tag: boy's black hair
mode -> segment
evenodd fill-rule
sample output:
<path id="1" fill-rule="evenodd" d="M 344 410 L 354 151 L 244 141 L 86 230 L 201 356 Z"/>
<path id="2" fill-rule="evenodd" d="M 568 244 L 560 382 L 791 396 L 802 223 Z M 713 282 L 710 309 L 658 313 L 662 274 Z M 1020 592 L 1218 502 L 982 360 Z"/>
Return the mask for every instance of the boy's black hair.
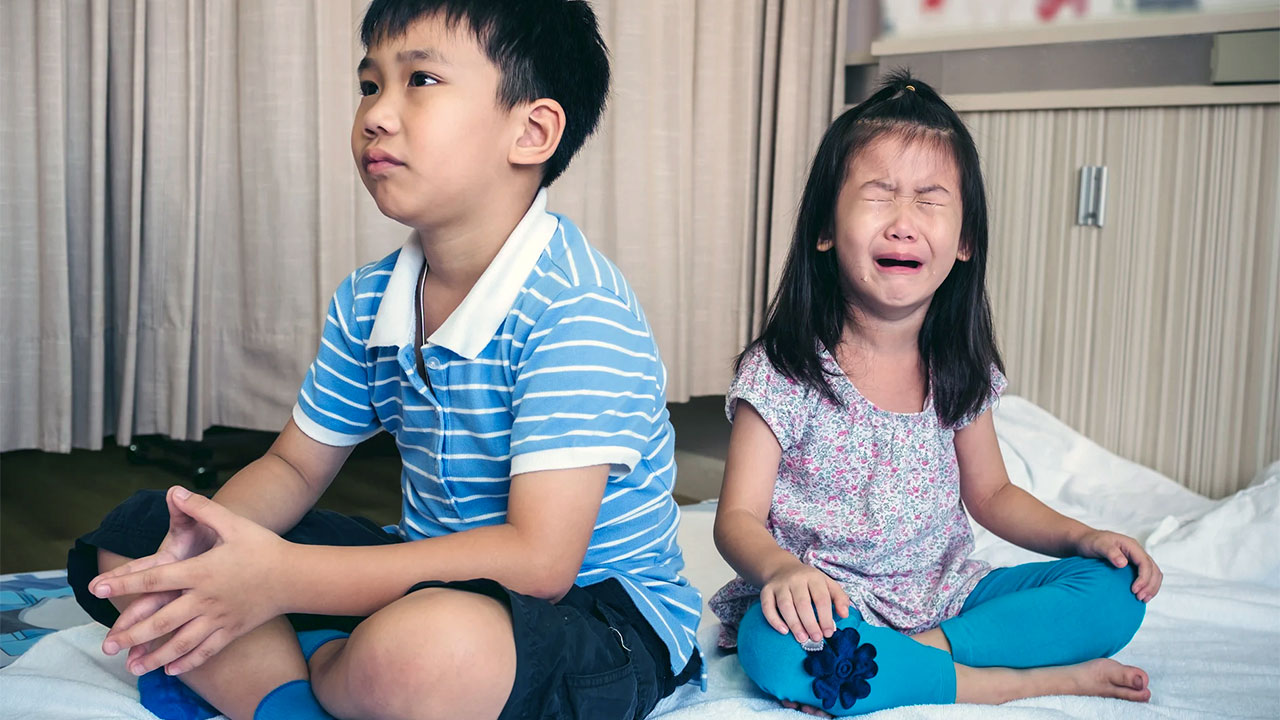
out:
<path id="1" fill-rule="evenodd" d="M 448 26 L 455 27 L 464 22 L 490 61 L 498 68 L 501 76 L 497 101 L 507 110 L 519 103 L 546 97 L 558 101 L 566 113 L 565 127 L 559 145 L 543 169 L 542 186 L 549 186 L 565 169 L 597 125 L 607 99 L 610 70 L 607 50 L 600 35 L 595 15 L 586 0 L 373 0 L 367 9 L 359 31 L 364 48 L 405 34 L 414 22 L 437 15 L 443 18 Z"/>
<path id="2" fill-rule="evenodd" d="M 976 413 L 991 392 L 991 367 L 1004 371 L 995 340 L 985 282 L 988 236 L 987 202 L 977 149 L 968 130 L 953 109 L 929 86 L 901 69 L 886 75 L 877 91 L 862 103 L 839 116 L 826 131 L 813 162 L 802 197 L 795 232 L 777 292 L 769 306 L 763 331 L 737 359 L 737 366 L 754 346 L 762 345 L 771 363 L 788 377 L 811 386 L 833 402 L 841 404 L 819 357 L 823 345 L 834 354 L 846 322 L 853 322 L 850 307 L 853 302 L 842 287 L 836 251 L 819 252 L 819 239 L 833 236 L 837 200 L 852 160 L 875 139 L 891 134 L 907 140 L 936 143 L 951 153 L 959 174 L 962 214 L 960 245 L 971 257 L 956 263 L 931 300 L 919 336 L 919 349 L 926 372 L 926 390 L 932 393 L 935 410 L 945 425 L 953 426 Z"/>

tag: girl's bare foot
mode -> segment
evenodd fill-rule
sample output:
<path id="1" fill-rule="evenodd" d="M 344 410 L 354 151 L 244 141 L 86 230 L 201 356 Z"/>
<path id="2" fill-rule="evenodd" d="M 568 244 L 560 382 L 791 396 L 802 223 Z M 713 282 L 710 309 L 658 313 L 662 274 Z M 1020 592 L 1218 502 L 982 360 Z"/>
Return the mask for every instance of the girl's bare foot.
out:
<path id="1" fill-rule="evenodd" d="M 782 705 L 790 709 L 797 710 L 812 716 L 826 718 L 832 718 L 833 716 L 818 708 L 811 706 L 785 700 L 778 700 Z"/>
<path id="2" fill-rule="evenodd" d="M 1077 695 L 1115 698 L 1144 703 L 1150 699 L 1149 678 L 1141 668 L 1123 665 L 1113 660 L 1104 658 L 1069 666 L 1016 670 L 1004 668 L 973 668 L 957 664 L 957 703 L 997 704 L 1026 697 L 1056 695 Z"/>

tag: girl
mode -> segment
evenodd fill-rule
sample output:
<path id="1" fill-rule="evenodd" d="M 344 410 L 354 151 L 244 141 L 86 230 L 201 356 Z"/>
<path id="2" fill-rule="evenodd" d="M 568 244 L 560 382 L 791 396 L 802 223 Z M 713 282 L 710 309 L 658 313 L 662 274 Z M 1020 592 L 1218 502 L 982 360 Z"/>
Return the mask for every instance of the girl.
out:
<path id="1" fill-rule="evenodd" d="M 740 575 L 717 593 L 710 605 L 723 624 L 720 645 L 737 648 L 743 668 L 756 684 L 789 707 L 847 715 L 922 703 L 999 703 L 1032 695 L 1075 694 L 1148 700 L 1148 678 L 1142 670 L 1107 660 L 1131 639 L 1163 577 L 1150 556 L 1130 537 L 1093 529 L 1052 510 L 1008 481 L 989 410 L 1006 385 L 993 333 L 984 281 L 988 231 L 985 194 L 976 147 L 958 116 L 928 85 L 896 72 L 872 96 L 834 121 L 822 140 L 805 188 L 793 243 L 762 334 L 741 354 L 726 404 L 733 428 L 715 530 L 716 546 Z M 1069 559 L 997 569 L 968 557 L 974 543 L 965 510 L 996 535 L 1032 551 Z"/>

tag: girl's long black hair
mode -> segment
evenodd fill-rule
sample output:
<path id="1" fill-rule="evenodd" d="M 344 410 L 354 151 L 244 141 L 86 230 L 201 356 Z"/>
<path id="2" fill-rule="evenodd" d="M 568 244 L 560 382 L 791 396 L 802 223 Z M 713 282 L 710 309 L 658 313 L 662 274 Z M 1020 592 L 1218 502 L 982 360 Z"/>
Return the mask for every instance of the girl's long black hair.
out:
<path id="1" fill-rule="evenodd" d="M 810 169 L 791 245 L 776 295 L 770 303 L 762 332 L 737 359 L 738 366 L 754 347 L 762 345 L 771 363 L 788 377 L 813 387 L 834 403 L 841 404 L 820 356 L 823 346 L 834 354 L 846 322 L 852 322 L 851 302 L 842 286 L 836 251 L 819 252 L 818 243 L 822 237 L 833 237 L 837 200 L 852 159 L 878 137 L 893 134 L 905 139 L 937 143 L 951 151 L 959 174 L 962 208 L 960 247 L 970 255 L 968 261 L 957 261 L 933 297 L 919 334 L 919 349 L 926 372 L 926 389 L 942 422 L 951 427 L 977 412 L 991 391 L 991 368 L 1004 369 L 995 340 L 985 282 L 988 236 L 987 202 L 978 153 L 972 137 L 958 115 L 931 87 L 900 69 L 886 76 L 877 91 L 864 102 L 840 115 L 826 131 Z"/>

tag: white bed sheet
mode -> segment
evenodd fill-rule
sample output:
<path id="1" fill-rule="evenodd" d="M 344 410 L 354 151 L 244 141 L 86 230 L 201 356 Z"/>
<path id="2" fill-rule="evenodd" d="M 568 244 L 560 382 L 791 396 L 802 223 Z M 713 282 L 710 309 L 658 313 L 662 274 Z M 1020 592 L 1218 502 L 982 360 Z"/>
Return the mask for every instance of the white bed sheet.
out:
<path id="1" fill-rule="evenodd" d="M 902 708 L 875 713 L 874 718 L 1280 718 L 1280 462 L 1271 465 L 1245 490 L 1219 502 L 1203 498 L 1149 469 L 1116 457 L 1076 433 L 1033 404 L 1011 395 L 996 410 L 996 426 L 1011 479 L 1054 507 L 1094 525 L 1126 532 L 1144 541 L 1166 573 L 1163 590 L 1150 604 L 1143 628 L 1116 659 L 1143 667 L 1151 675 L 1152 701 L 1146 704 L 1078 697 L 1032 698 L 996 707 L 956 705 Z M 136 687 L 118 658 L 107 658 L 97 651 L 106 630 L 90 624 L 49 635 L 0 674 L 0 718 L 153 718 L 137 701 Z M 689 685 L 662 702 L 651 717 L 672 720 L 803 718 L 762 695 L 743 674 L 735 657 L 715 651 L 717 620 L 705 610 L 699 635 L 707 653 L 710 687 L 706 694 Z M 711 538 L 714 503 L 685 507 L 679 536 L 687 562 L 686 575 L 708 596 L 733 575 L 715 551 Z M 1000 566 L 1043 559 L 976 529 L 977 555 Z"/>

